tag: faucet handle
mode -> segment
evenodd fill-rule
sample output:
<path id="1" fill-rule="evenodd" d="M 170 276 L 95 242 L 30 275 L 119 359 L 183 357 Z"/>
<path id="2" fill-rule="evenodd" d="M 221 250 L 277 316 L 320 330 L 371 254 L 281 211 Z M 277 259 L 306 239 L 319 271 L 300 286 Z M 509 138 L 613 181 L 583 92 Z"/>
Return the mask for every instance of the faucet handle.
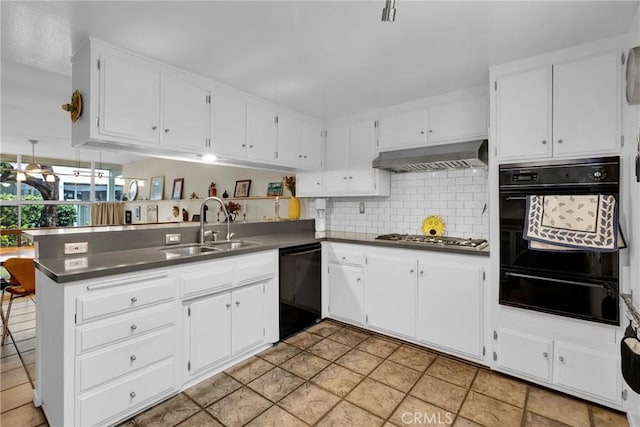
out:
<path id="1" fill-rule="evenodd" d="M 232 232 L 230 233 L 228 233 L 227 238 L 227 240 L 231 240 L 231 238 L 236 234 Z"/>

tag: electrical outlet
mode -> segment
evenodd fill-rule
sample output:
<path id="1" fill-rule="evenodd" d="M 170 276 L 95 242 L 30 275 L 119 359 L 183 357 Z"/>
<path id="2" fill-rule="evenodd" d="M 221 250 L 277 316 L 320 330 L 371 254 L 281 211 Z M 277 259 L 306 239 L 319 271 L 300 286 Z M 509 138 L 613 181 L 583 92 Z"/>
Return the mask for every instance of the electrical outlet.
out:
<path id="1" fill-rule="evenodd" d="M 165 237 L 165 244 L 169 245 L 170 244 L 177 244 L 181 242 L 181 234 L 166 234 Z"/>
<path id="2" fill-rule="evenodd" d="M 65 255 L 72 254 L 76 254 L 87 253 L 88 251 L 88 242 L 79 242 L 75 243 L 65 243 L 64 246 L 64 253 Z"/>
<path id="3" fill-rule="evenodd" d="M 359 212 L 360 214 L 364 214 L 365 212 L 365 204 L 364 202 L 360 202 L 359 205 Z"/>
<path id="4" fill-rule="evenodd" d="M 70 270 L 87 268 L 88 266 L 88 261 L 87 257 L 79 257 L 81 258 L 76 258 L 66 259 L 65 262 L 65 270 Z"/>

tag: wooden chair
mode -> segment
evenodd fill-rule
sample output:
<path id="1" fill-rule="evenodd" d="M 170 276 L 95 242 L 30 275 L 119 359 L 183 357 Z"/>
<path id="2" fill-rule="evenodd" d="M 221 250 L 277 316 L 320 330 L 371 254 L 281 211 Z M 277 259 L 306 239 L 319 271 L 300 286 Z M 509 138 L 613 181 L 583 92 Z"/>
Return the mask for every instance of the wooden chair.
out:
<path id="1" fill-rule="evenodd" d="M 33 262 L 34 258 L 9 258 L 4 262 L 3 266 L 11 275 L 11 279 L 9 279 L 8 284 L 2 291 L 2 298 L 0 301 L 0 311 L 4 325 L 2 340 L 0 345 L 4 345 L 6 337 L 9 331 L 9 319 L 13 300 L 16 298 L 25 297 L 35 293 L 35 268 Z M 6 314 L 3 313 L 2 306 L 5 291 L 11 294 Z"/>

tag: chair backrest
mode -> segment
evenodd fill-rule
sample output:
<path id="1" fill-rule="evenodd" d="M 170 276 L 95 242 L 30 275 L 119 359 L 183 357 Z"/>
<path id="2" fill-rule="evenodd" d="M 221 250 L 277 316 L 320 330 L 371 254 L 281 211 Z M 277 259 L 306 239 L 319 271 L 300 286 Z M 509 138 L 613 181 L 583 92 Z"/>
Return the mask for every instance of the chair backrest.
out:
<path id="1" fill-rule="evenodd" d="M 34 258 L 10 258 L 4 261 L 3 266 L 20 284 L 27 292 L 35 292 L 35 275 Z"/>

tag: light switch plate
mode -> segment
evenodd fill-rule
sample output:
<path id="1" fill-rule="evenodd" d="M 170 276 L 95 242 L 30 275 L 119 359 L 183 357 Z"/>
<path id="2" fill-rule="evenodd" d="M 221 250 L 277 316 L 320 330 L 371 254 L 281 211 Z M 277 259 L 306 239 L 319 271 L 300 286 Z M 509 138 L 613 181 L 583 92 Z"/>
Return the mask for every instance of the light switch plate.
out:
<path id="1" fill-rule="evenodd" d="M 360 202 L 359 205 L 359 212 L 360 214 L 364 214 L 365 212 L 365 204 L 364 202 Z"/>

